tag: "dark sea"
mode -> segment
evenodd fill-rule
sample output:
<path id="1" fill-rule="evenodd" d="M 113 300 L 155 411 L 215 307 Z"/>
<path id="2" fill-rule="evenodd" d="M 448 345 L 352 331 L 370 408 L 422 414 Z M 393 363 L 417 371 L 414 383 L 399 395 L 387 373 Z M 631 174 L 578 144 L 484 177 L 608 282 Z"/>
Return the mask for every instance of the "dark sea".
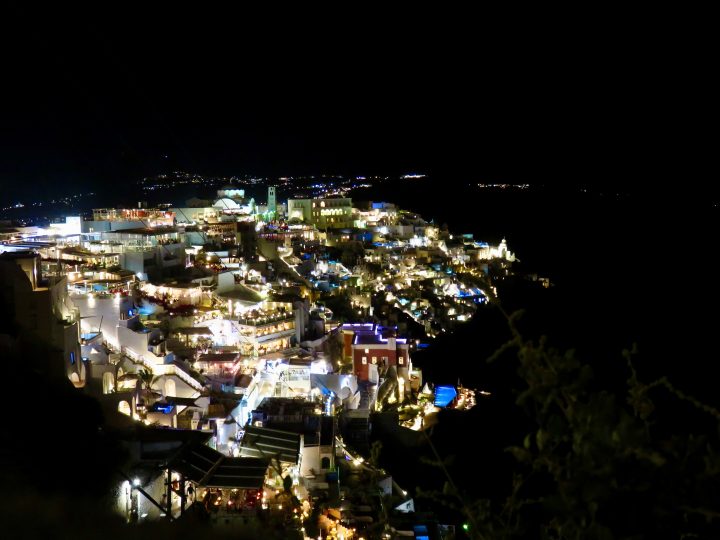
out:
<path id="1" fill-rule="evenodd" d="M 551 279 L 552 287 L 546 290 L 519 279 L 500 286 L 500 299 L 506 311 L 524 310 L 521 327 L 530 339 L 546 334 L 551 344 L 563 349 L 572 348 L 610 377 L 625 376 L 621 350 L 637 345 L 640 374 L 650 378 L 667 375 L 679 385 L 709 400 L 718 401 L 714 387 L 702 373 L 707 373 L 718 359 L 713 348 L 720 288 L 713 263 L 719 210 L 708 197 L 575 186 L 532 186 L 528 189 L 481 189 L 469 179 L 431 179 L 391 183 L 357 194 L 353 198 L 388 199 L 439 224 L 446 223 L 452 233 L 472 233 L 475 239 L 496 243 L 504 238 L 521 263 L 516 266 L 519 274 L 534 274 Z M 414 358 L 432 380 L 455 383 L 458 377 L 465 385 L 496 388 L 504 385 L 489 372 L 485 360 L 508 336 L 504 319 L 490 306 L 451 335 L 442 337 Z"/>
<path id="2" fill-rule="evenodd" d="M 447 223 L 452 233 L 472 233 L 476 239 L 496 243 L 504 237 L 521 262 L 517 267 L 518 274 L 533 273 L 551 279 L 552 287 L 546 290 L 520 278 L 498 286 L 501 303 L 506 311 L 524 310 L 519 326 L 526 340 L 546 336 L 549 344 L 561 350 L 574 349 L 577 357 L 593 367 L 595 387 L 623 394 L 630 373 L 621 352 L 637 345 L 635 364 L 640 380 L 648 382 L 665 375 L 678 388 L 717 408 L 720 402 L 712 372 L 720 360 L 716 347 L 720 293 L 715 260 L 718 209 L 709 198 L 663 193 L 623 192 L 577 187 L 535 187 L 523 191 L 479 189 L 468 182 L 434 179 L 383 187 L 367 195 L 374 200 L 387 198 L 440 224 Z M 469 412 L 444 411 L 431 436 L 440 455 L 455 457 L 450 470 L 458 483 L 479 497 L 507 490 L 513 460 L 503 449 L 512 444 L 521 445 L 524 435 L 534 429 L 514 402 L 524 383 L 516 375 L 517 362 L 510 356 L 489 364 L 486 360 L 510 337 L 507 322 L 494 306 L 482 307 L 471 321 L 432 342 L 427 349 L 413 353 L 413 363 L 422 368 L 425 380 L 486 390 L 492 393 Z M 374 436 L 382 442 L 384 461 L 401 484 L 436 489 L 445 479 L 436 468 L 423 465 L 432 454 L 426 446 L 413 448 L 379 427 Z M 673 397 L 657 395 L 667 406 L 667 416 L 682 424 L 690 421 L 680 411 L 688 412 Z M 703 413 L 692 412 L 694 430 L 705 430 Z M 435 508 L 429 501 L 420 499 L 420 507 Z"/>

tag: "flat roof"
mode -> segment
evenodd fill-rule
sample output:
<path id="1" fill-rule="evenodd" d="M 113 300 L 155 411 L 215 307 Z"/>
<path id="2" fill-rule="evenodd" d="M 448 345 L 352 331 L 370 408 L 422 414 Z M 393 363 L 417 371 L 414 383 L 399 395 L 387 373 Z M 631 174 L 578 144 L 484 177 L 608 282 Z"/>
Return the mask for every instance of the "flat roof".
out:
<path id="1" fill-rule="evenodd" d="M 212 331 L 207 327 L 183 327 L 181 328 L 177 328 L 172 331 L 173 332 L 189 335 L 213 335 Z"/>
<path id="2" fill-rule="evenodd" d="M 207 362 L 234 362 L 239 358 L 240 354 L 239 352 L 232 352 L 228 353 L 212 353 L 204 354 L 200 356 L 198 361 Z"/>
<path id="3" fill-rule="evenodd" d="M 164 401 L 168 404 L 179 406 L 197 406 L 195 402 L 199 398 L 186 398 L 174 396 L 165 396 Z"/>
<path id="4" fill-rule="evenodd" d="M 249 289 L 244 288 L 240 288 L 220 293 L 215 293 L 218 297 L 226 299 L 238 300 L 247 302 L 251 304 L 261 303 L 262 299 L 258 293 Z"/>
<path id="5" fill-rule="evenodd" d="M 108 231 L 105 231 L 104 234 L 112 233 L 127 234 L 140 234 L 148 236 L 153 236 L 165 234 L 178 232 L 178 229 L 175 227 L 139 227 L 141 228 L 124 229 Z"/>
<path id="6" fill-rule="evenodd" d="M 184 449 L 169 465 L 170 469 L 181 473 L 190 480 L 202 486 L 222 488 L 259 489 L 263 487 L 265 477 L 269 464 L 269 459 L 250 457 L 228 457 L 205 445 L 193 444 Z"/>
<path id="7" fill-rule="evenodd" d="M 300 445 L 301 435 L 297 433 L 249 425 L 245 427 L 245 433 L 241 445 L 241 456 L 245 457 L 262 458 L 268 459 L 277 458 L 282 461 L 293 463 L 298 463 L 300 452 Z"/>
<path id="8" fill-rule="evenodd" d="M 248 388 L 254 378 L 248 374 L 237 374 L 235 380 L 235 386 L 242 388 Z"/>
<path id="9" fill-rule="evenodd" d="M 119 440 L 128 441 L 156 442 L 199 443 L 203 443 L 208 441 L 212 437 L 212 433 L 204 432 L 197 430 L 171 429 L 157 427 L 147 426 L 138 423 L 134 423 L 129 425 L 126 429 L 114 430 Z"/>
<path id="10" fill-rule="evenodd" d="M 357 333 L 355 340 L 355 344 L 363 345 L 370 344 L 380 344 L 386 342 L 382 341 L 381 336 L 377 334 L 373 333 Z"/>
<path id="11" fill-rule="evenodd" d="M 7 260 L 28 258 L 39 257 L 41 256 L 39 254 L 30 250 L 25 251 L 12 251 L 4 252 L 0 253 L 0 259 L 7 259 Z"/>

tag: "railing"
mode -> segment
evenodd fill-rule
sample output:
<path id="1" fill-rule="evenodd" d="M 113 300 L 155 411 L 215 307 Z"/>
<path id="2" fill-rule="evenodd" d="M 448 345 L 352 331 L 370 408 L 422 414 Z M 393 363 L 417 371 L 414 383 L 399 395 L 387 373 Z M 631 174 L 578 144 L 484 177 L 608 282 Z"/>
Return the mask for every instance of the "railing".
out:
<path id="1" fill-rule="evenodd" d="M 150 362 L 142 355 L 137 354 L 136 352 L 123 346 L 120 352 L 132 360 L 136 363 L 142 364 L 144 367 L 148 368 L 151 373 L 156 374 L 156 371 L 159 366 L 156 365 Z"/>
<path id="2" fill-rule="evenodd" d="M 193 388 L 199 391 L 204 389 L 203 385 L 200 383 L 190 375 L 188 374 L 178 366 L 174 364 L 165 365 L 166 371 L 165 375 L 175 375 L 186 383 Z"/>
<path id="3" fill-rule="evenodd" d="M 132 350 L 122 347 L 121 352 L 135 362 L 147 368 L 149 372 L 156 376 L 165 375 L 174 375 L 186 383 L 193 388 L 199 391 L 203 390 L 204 386 L 180 367 L 176 364 L 154 364 L 148 361 L 143 355 L 139 355 Z"/>
<path id="4" fill-rule="evenodd" d="M 237 321 L 240 324 L 248 326 L 263 326 L 285 321 L 290 321 L 294 320 L 294 316 L 291 314 L 283 314 L 281 315 L 269 316 L 253 318 L 238 318 Z"/>
<path id="5" fill-rule="evenodd" d="M 289 328 L 270 333 L 264 334 L 259 334 L 255 336 L 256 343 L 262 343 L 276 339 L 292 336 L 295 332 L 295 328 Z"/>
<path id="6" fill-rule="evenodd" d="M 156 247 L 157 246 L 149 245 L 125 245 L 124 248 L 125 252 L 148 252 L 153 251 Z"/>

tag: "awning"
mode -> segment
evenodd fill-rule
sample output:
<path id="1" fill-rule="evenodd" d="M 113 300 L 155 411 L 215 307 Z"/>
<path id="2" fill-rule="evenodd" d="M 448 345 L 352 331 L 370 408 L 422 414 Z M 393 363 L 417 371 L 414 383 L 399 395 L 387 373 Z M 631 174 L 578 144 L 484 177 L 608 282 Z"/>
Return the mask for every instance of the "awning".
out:
<path id="1" fill-rule="evenodd" d="M 181 451 L 182 452 L 167 465 L 171 470 L 183 474 L 184 477 L 201 486 L 220 488 L 256 489 L 262 488 L 269 463 L 268 459 L 245 457 L 236 458 L 228 457 L 207 446 L 194 444 Z"/>
<path id="2" fill-rule="evenodd" d="M 249 425 L 245 427 L 245 432 L 242 440 L 240 452 L 242 457 L 249 457 L 275 459 L 289 463 L 297 464 L 299 460 L 300 450 L 300 434 L 268 428 Z"/>

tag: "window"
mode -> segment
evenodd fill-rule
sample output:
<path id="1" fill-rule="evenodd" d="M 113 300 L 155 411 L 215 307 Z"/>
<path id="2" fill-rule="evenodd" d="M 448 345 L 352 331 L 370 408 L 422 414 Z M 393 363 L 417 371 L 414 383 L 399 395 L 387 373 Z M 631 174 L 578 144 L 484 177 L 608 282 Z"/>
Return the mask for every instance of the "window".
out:
<path id="1" fill-rule="evenodd" d="M 367 357 L 363 356 L 362 359 L 362 364 L 365 365 L 367 364 Z"/>
<path id="2" fill-rule="evenodd" d="M 384 356 L 381 358 L 383 363 L 386 364 L 388 363 L 388 357 L 386 356 Z"/>
<path id="3" fill-rule="evenodd" d="M 75 361 L 75 352 L 70 352 L 70 364 L 73 365 L 74 365 Z"/>
<path id="4" fill-rule="evenodd" d="M 367 354 L 369 353 L 369 349 L 367 347 L 364 352 Z"/>
<path id="5" fill-rule="evenodd" d="M 372 358 L 372 364 L 377 364 L 377 358 L 378 357 L 374 356 Z"/>
<path id="6" fill-rule="evenodd" d="M 403 365 L 404 362 L 402 361 L 404 360 L 402 356 L 400 357 L 399 357 L 398 361 L 399 365 Z"/>
<path id="7" fill-rule="evenodd" d="M 329 469 L 330 467 L 330 458 L 328 457 L 323 457 L 321 460 L 321 469 Z"/>

